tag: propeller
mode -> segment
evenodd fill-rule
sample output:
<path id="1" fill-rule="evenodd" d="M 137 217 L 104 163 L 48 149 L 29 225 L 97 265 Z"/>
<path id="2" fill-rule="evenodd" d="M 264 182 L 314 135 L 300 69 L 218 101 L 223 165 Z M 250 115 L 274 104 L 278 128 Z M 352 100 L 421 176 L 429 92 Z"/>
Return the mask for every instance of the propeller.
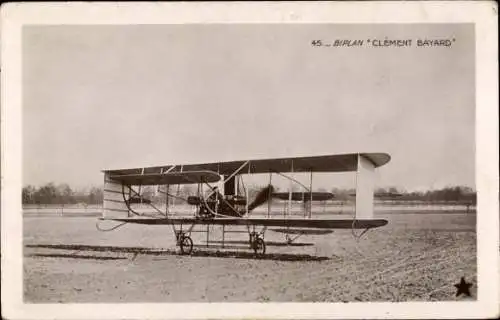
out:
<path id="1" fill-rule="evenodd" d="M 269 185 L 260 190 L 257 194 L 254 200 L 250 203 L 248 207 L 248 211 L 250 212 L 257 207 L 265 203 L 271 198 L 273 191 L 274 193 L 274 188 L 270 183 Z"/>

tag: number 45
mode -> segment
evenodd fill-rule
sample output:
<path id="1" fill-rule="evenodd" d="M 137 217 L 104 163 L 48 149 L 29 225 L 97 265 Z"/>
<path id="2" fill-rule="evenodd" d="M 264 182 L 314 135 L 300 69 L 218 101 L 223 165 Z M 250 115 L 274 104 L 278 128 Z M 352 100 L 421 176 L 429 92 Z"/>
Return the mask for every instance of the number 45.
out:
<path id="1" fill-rule="evenodd" d="M 320 46 L 322 45 L 322 41 L 320 40 L 314 40 L 311 42 L 312 46 Z"/>

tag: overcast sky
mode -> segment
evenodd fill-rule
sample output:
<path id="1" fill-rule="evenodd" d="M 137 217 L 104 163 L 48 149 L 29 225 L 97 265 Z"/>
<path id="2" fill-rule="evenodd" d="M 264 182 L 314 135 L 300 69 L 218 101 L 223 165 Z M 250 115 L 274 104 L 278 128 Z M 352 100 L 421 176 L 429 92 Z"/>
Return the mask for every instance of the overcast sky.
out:
<path id="1" fill-rule="evenodd" d="M 319 25 L 214 25 L 98 26 L 30 26 L 23 29 L 23 184 L 40 185 L 52 181 L 57 183 L 66 182 L 76 187 L 102 184 L 103 177 L 100 170 L 143 166 L 268 157 L 364 152 L 388 152 L 393 159 L 377 173 L 377 186 L 400 186 L 408 190 L 434 188 L 459 184 L 474 187 L 475 128 L 474 47 L 473 25 Z M 444 38 L 456 40 L 451 47 L 375 48 L 371 47 L 319 48 L 311 46 L 311 40 L 386 38 L 391 39 Z M 342 187 L 353 178 L 326 175 L 333 179 L 318 182 Z"/>

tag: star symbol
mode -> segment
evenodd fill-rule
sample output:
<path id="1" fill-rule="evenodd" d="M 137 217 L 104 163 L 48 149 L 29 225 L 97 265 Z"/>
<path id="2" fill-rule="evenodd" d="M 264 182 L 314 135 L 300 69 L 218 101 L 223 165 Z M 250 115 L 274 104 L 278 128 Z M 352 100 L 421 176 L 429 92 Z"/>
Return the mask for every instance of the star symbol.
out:
<path id="1" fill-rule="evenodd" d="M 462 294 L 464 294 L 468 296 L 472 296 L 471 295 L 469 290 L 472 285 L 472 283 L 467 283 L 464 277 L 461 277 L 460 283 L 454 285 L 457 289 L 456 297 L 457 297 Z"/>

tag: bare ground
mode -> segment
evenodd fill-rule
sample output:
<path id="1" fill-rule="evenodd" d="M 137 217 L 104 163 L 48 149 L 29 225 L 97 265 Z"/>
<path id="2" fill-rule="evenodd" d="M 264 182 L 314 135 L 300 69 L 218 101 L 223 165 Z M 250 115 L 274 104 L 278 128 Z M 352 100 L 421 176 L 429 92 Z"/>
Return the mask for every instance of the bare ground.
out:
<path id="1" fill-rule="evenodd" d="M 417 214 L 405 213 L 376 216 L 390 220 L 387 226 L 369 231 L 358 243 L 353 237 L 351 230 L 337 230 L 332 234 L 299 238 L 294 246 L 285 246 L 283 234 L 270 231 L 266 232 L 267 252 L 265 258 L 255 258 L 248 248 L 246 234 L 226 235 L 226 248 L 213 248 L 221 239 L 218 227 L 213 227 L 207 248 L 205 234 L 195 234 L 194 240 L 197 245 L 192 256 L 179 256 L 170 226 L 154 226 L 126 225 L 112 232 L 98 232 L 95 227 L 96 219 L 89 217 L 24 217 L 24 297 L 26 303 L 69 302 L 278 302 L 419 301 L 457 300 L 455 285 L 463 275 L 472 284 L 472 297 L 476 297 L 476 249 L 475 214 Z"/>

